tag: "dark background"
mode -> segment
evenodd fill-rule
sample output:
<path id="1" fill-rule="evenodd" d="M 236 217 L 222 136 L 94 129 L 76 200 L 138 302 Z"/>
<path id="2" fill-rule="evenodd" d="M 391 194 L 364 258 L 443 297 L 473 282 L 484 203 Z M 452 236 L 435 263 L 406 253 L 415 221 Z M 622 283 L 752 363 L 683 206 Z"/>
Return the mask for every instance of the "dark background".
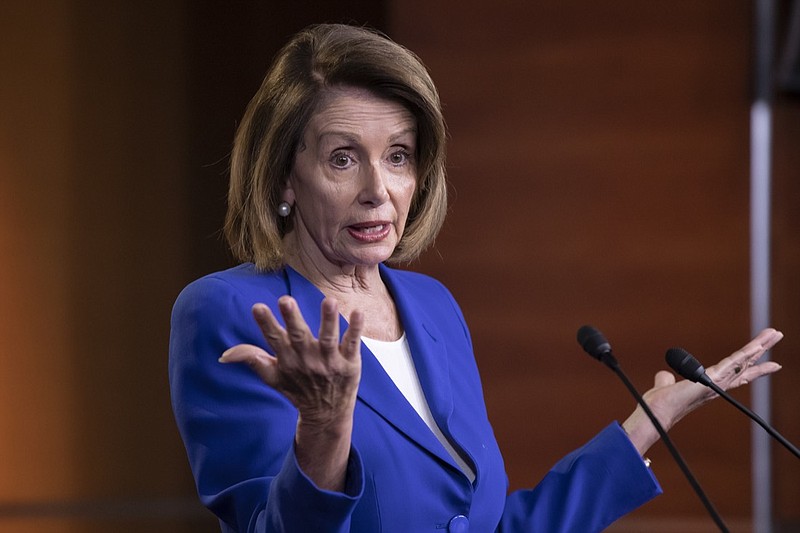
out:
<path id="1" fill-rule="evenodd" d="M 421 1 L 267 2 L 150 2 L 55 0 L 51 2 L 7 2 L 0 9 L 0 340 L 0 530 L 22 532 L 217 531 L 214 518 L 199 505 L 169 405 L 166 365 L 170 307 L 181 288 L 195 277 L 233 264 L 221 237 L 229 148 L 238 121 L 278 47 L 295 31 L 312 22 L 351 22 L 379 28 L 420 55 L 440 89 L 450 130 L 449 167 L 451 203 L 448 221 L 435 247 L 412 267 L 441 278 L 456 295 L 471 326 L 488 405 L 514 489 L 533 485 L 557 459 L 633 408 L 632 399 L 612 374 L 581 353 L 574 339 L 576 328 L 589 321 L 609 335 L 623 366 L 641 391 L 648 388 L 668 346 L 681 345 L 709 363 L 741 346 L 749 339 L 749 114 L 753 91 L 753 6 L 751 2 L 523 1 L 438 3 Z M 773 324 L 787 335 L 772 356 L 785 366 L 773 380 L 774 424 L 790 441 L 800 442 L 800 301 L 799 184 L 800 100 L 780 90 L 774 104 Z M 750 531 L 750 425 L 728 405 L 716 402 L 682 422 L 671 434 L 732 530 Z M 666 494 L 610 528 L 614 531 L 714 531 L 713 525 L 662 445 L 658 443 L 649 454 Z M 799 530 L 800 466 L 784 449 L 774 449 L 775 516 L 783 531 Z M 779 22 L 779 56 L 787 24 Z M 737 399 L 748 402 L 748 390 L 736 390 Z"/>

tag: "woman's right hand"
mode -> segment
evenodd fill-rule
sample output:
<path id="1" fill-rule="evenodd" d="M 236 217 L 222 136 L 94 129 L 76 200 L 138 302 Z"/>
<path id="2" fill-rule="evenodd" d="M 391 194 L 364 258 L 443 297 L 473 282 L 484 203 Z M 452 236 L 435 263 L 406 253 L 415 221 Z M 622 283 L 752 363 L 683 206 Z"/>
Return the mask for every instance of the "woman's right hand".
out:
<path id="1" fill-rule="evenodd" d="M 295 439 L 295 453 L 300 467 L 320 488 L 341 491 L 344 485 L 344 476 L 350 449 L 354 408 L 361 372 L 360 338 L 363 325 L 363 316 L 358 310 L 351 314 L 348 327 L 340 342 L 338 303 L 329 297 L 321 303 L 321 324 L 317 339 L 311 332 L 295 300 L 289 296 L 282 296 L 277 303 L 287 328 L 281 326 L 269 308 L 263 304 L 254 304 L 252 313 L 266 340 L 275 353 L 271 355 L 261 348 L 250 344 L 240 344 L 226 350 L 219 360 L 224 363 L 242 362 L 248 364 L 263 382 L 285 395 L 298 410 L 298 424 Z"/>

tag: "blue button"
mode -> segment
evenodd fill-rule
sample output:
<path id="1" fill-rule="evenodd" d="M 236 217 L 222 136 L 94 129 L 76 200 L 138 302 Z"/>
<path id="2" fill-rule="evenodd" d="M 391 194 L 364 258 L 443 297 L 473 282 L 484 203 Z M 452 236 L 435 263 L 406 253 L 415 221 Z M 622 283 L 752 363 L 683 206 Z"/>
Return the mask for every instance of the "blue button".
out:
<path id="1" fill-rule="evenodd" d="M 469 527 L 469 521 L 467 517 L 463 515 L 456 515 L 449 521 L 448 528 L 448 533 L 468 533 Z"/>

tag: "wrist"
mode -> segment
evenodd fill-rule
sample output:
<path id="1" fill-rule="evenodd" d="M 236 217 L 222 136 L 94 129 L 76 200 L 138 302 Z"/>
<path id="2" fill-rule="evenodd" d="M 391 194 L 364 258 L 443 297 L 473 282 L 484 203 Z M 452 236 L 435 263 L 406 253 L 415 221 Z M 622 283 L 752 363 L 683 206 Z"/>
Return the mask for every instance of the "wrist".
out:
<path id="1" fill-rule="evenodd" d="M 296 459 L 299 467 L 319 488 L 334 491 L 341 492 L 344 488 L 347 463 L 350 455 L 352 428 L 352 418 L 349 423 L 328 424 L 323 426 L 316 424 L 305 424 L 299 419 L 296 430 L 294 447 Z"/>
<path id="2" fill-rule="evenodd" d="M 639 407 L 620 425 L 640 455 L 644 455 L 659 438 L 658 432 L 650 420 Z"/>

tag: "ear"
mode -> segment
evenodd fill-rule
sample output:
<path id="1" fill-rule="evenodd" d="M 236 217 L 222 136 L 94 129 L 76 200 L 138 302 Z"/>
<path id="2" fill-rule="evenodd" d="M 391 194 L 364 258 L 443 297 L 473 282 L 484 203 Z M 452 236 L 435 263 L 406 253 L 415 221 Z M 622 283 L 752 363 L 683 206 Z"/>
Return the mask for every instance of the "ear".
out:
<path id="1" fill-rule="evenodd" d="M 293 206 L 295 202 L 295 193 L 292 184 L 292 178 L 291 174 L 285 181 L 284 188 L 281 194 L 281 200 L 288 203 Z"/>

